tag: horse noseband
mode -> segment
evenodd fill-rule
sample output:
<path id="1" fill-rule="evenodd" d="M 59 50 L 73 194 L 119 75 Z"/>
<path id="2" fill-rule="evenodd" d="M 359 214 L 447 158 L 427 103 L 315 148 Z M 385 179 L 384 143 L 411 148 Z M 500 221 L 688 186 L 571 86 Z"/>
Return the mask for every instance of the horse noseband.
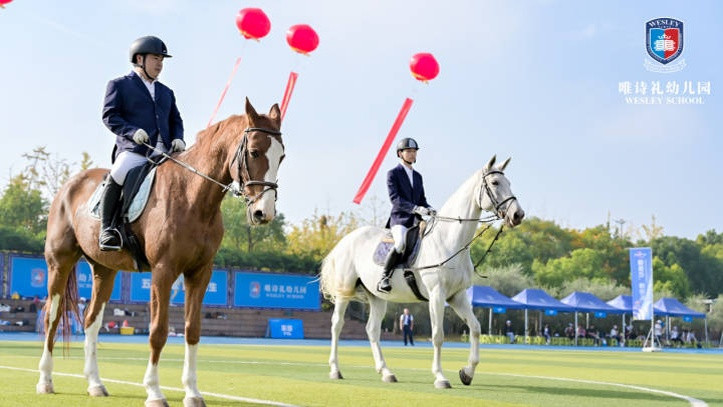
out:
<path id="1" fill-rule="evenodd" d="M 278 183 L 261 180 L 252 180 L 250 175 L 247 158 L 246 157 L 248 153 L 247 148 L 248 134 L 256 131 L 271 135 L 281 136 L 281 132 L 273 129 L 256 127 L 249 127 L 244 130 L 244 134 L 232 162 L 237 161 L 237 168 L 239 176 L 239 190 L 236 195 L 243 195 L 246 201 L 247 205 L 251 205 L 263 196 L 267 191 L 274 190 L 278 198 Z M 245 186 L 256 186 L 258 185 L 266 187 L 258 194 L 251 196 L 245 193 Z"/>

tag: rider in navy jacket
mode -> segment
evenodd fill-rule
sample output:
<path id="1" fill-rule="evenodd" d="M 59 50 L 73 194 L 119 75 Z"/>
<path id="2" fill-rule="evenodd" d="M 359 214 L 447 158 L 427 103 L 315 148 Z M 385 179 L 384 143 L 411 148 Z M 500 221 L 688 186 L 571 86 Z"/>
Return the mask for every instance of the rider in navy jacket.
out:
<path id="1" fill-rule="evenodd" d="M 99 234 L 99 245 L 101 250 L 121 250 L 122 244 L 120 233 L 113 226 L 114 217 L 120 202 L 121 191 L 127 174 L 132 169 L 147 162 L 147 155 L 159 154 L 157 150 L 164 152 L 179 152 L 185 149 L 183 138 L 183 123 L 178 109 L 173 91 L 157 80 L 162 69 L 164 58 L 170 58 L 165 44 L 159 38 L 152 36 L 138 38 L 131 46 L 129 56 L 134 69 L 130 74 L 110 81 L 107 86 L 102 114 L 102 119 L 107 128 L 115 134 L 116 140 L 112 158 L 113 164 L 102 193 L 100 203 L 101 230 Z"/>
<path id="2" fill-rule="evenodd" d="M 417 223 L 422 216 L 430 215 L 436 213 L 427 202 L 424 190 L 422 177 L 420 173 L 412 169 L 412 165 L 416 160 L 416 153 L 419 148 L 417 142 L 410 138 L 404 138 L 397 144 L 397 156 L 403 161 L 387 173 L 387 183 L 390 199 L 393 207 L 387 225 L 391 230 L 394 241 L 394 247 L 389 253 L 385 263 L 383 275 L 377 287 L 378 291 L 385 292 L 391 291 L 390 279 L 393 273 L 393 269 L 399 259 L 403 255 L 405 248 L 407 231 Z"/>

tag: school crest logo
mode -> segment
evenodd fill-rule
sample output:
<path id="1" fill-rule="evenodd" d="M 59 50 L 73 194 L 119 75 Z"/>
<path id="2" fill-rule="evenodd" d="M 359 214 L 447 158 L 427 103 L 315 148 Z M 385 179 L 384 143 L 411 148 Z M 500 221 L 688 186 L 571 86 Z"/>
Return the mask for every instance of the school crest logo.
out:
<path id="1" fill-rule="evenodd" d="M 45 270 L 39 268 L 35 268 L 31 270 L 31 286 L 36 288 L 40 287 L 44 287 L 46 282 L 46 277 Z"/>
<path id="2" fill-rule="evenodd" d="M 677 64 L 667 65 L 679 57 L 683 51 L 684 41 L 684 23 L 674 18 L 665 17 L 653 19 L 645 23 L 646 31 L 646 51 L 651 58 L 663 66 L 654 64 L 646 60 L 646 68 L 651 71 L 660 72 L 673 72 L 681 70 L 686 65 L 682 59 Z"/>
<path id="3" fill-rule="evenodd" d="M 261 293 L 261 287 L 259 283 L 255 281 L 251 282 L 250 285 L 249 290 L 250 288 L 249 294 L 250 298 L 259 298 Z"/>

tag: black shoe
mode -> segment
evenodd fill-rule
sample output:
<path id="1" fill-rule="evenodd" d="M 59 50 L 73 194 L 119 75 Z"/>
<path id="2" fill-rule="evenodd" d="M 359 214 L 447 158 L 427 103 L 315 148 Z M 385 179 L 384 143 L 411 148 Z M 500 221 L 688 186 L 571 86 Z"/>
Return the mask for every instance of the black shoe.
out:
<path id="1" fill-rule="evenodd" d="M 122 242 L 119 232 L 113 226 L 113 221 L 119 203 L 122 190 L 122 186 L 116 183 L 110 175 L 108 175 L 105 186 L 103 190 L 100 202 L 101 231 L 99 234 L 99 246 L 102 251 L 116 251 L 121 250 Z"/>
<path id="2" fill-rule="evenodd" d="M 109 228 L 101 231 L 99 237 L 99 246 L 101 251 L 120 251 L 122 247 L 122 242 L 119 231 L 113 228 Z"/>
<path id="3" fill-rule="evenodd" d="M 380 292 L 386 292 L 386 293 L 390 292 L 392 288 L 390 282 L 389 277 L 385 276 L 384 275 L 378 284 L 377 289 Z"/>

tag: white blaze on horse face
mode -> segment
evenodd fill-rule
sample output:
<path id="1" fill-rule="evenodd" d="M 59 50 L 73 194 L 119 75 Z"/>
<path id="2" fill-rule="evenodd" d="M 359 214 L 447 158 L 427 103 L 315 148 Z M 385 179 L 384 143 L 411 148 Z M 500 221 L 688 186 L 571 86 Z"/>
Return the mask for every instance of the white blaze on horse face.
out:
<path id="1" fill-rule="evenodd" d="M 269 168 L 264 176 L 264 181 L 274 183 L 276 182 L 281 159 L 284 154 L 284 146 L 274 137 L 270 137 L 271 144 L 266 153 L 266 157 L 268 161 Z M 270 222 L 275 217 L 276 213 L 275 205 L 277 192 L 275 190 L 264 193 L 260 199 L 253 204 L 252 208 L 250 208 L 252 213 L 260 210 L 263 215 L 262 222 Z"/>

